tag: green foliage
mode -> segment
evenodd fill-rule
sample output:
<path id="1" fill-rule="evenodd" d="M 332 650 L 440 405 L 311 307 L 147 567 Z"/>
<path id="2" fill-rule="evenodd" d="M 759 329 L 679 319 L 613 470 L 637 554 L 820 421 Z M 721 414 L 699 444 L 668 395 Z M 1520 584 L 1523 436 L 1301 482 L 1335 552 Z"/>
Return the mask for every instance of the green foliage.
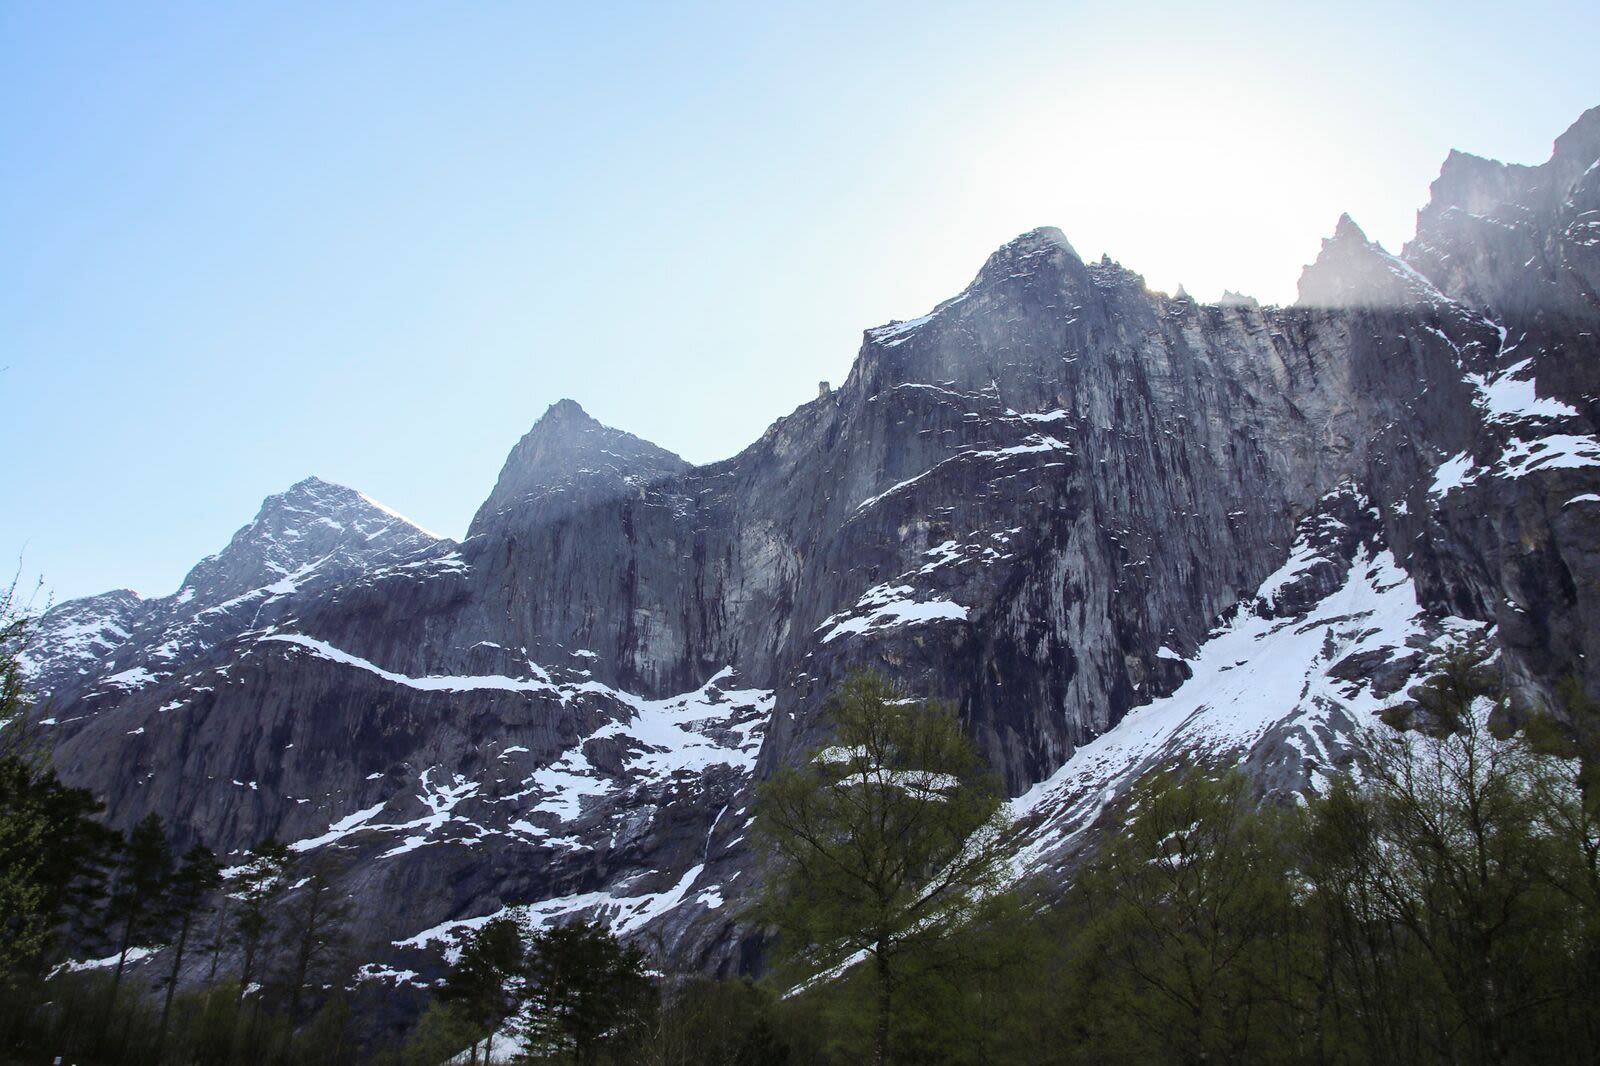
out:
<path id="1" fill-rule="evenodd" d="M 42 871 L 49 823 L 38 797 L 33 771 L 15 755 L 0 755 L 0 991 L 15 988 L 44 954 L 54 927 L 53 903 Z"/>
<path id="2" fill-rule="evenodd" d="M 874 972 L 874 1059 L 886 1062 L 899 962 L 906 956 L 935 947 L 978 917 L 985 902 L 999 891 L 1004 870 L 1001 838 L 1006 822 L 1000 788 L 947 705 L 914 702 L 877 674 L 852 674 L 825 708 L 833 740 L 798 766 L 780 769 L 759 791 L 755 809 L 757 836 L 771 862 L 761 916 L 779 929 L 787 953 L 820 970 L 864 952 Z"/>
<path id="3" fill-rule="evenodd" d="M 717 980 L 694 977 L 678 984 L 665 998 L 657 1020 L 637 1060 L 655 1066 L 797 1066 L 817 1060 L 802 1053 L 804 1040 L 798 1041 L 780 1014 L 780 1001 L 771 990 L 748 979 Z"/>
<path id="4" fill-rule="evenodd" d="M 526 1010 L 522 1031 L 530 1050 L 546 1056 L 568 1056 L 579 1066 L 590 1066 L 606 1057 L 616 1061 L 645 1037 L 656 1002 L 656 989 L 646 972 L 646 957 L 640 949 L 622 943 L 601 924 L 581 921 L 535 931 L 528 945 L 526 967 Z"/>
<path id="5" fill-rule="evenodd" d="M 252 847 L 231 891 L 237 901 L 234 922 L 236 936 L 241 948 L 240 995 L 247 995 L 258 976 L 258 966 L 261 947 L 272 919 L 271 905 L 285 889 L 284 872 L 291 858 L 290 850 L 279 841 L 268 839 Z"/>
<path id="6" fill-rule="evenodd" d="M 21 656 L 33 618 L 16 604 L 14 584 L 0 592 L 0 992 L 38 982 L 44 962 L 66 939 L 87 940 L 96 930 L 97 907 L 103 896 L 106 867 L 120 838 L 95 819 L 104 809 L 87 790 L 65 787 L 49 767 L 46 750 L 27 729 L 32 703 L 23 675 Z"/>
<path id="7" fill-rule="evenodd" d="M 516 920 L 502 917 L 489 921 L 467 937 L 438 994 L 439 1002 L 452 1008 L 471 1036 L 475 1061 L 477 1042 L 491 1037 L 517 1008 L 523 987 L 522 974 L 525 954 L 524 929 Z"/>
<path id="8" fill-rule="evenodd" d="M 19 660 L 31 620 L 26 613 L 14 608 L 14 583 L 0 594 L 0 993 L 15 989 L 28 969 L 43 955 L 52 931 L 51 901 L 42 871 L 49 825 L 36 793 L 35 767 L 29 762 L 19 737 L 31 703 Z"/>
<path id="9" fill-rule="evenodd" d="M 1238 772 L 1164 767 L 1139 783 L 1125 800 L 1123 817 L 1048 910 L 1022 908 L 1019 922 L 973 922 L 962 934 L 982 951 L 1017 946 L 993 969 L 974 965 L 946 984 L 908 964 L 898 987 L 894 1054 L 921 1063 L 1136 1064 L 1205 1062 L 1323 1064 L 1600 1062 L 1600 841 L 1587 782 L 1593 706 L 1569 686 L 1555 715 L 1530 717 L 1517 734 L 1495 671 L 1482 647 L 1449 652 L 1395 720 L 1409 728 L 1377 727 L 1359 736 L 1356 767 L 1303 807 L 1264 806 Z M 855 1064 L 873 1053 L 859 1007 L 872 981 L 859 971 L 780 1002 L 779 1020 L 825 1016 L 835 1040 L 806 1061 Z"/>
<path id="10" fill-rule="evenodd" d="M 1286 949 L 1294 940 L 1289 856 L 1279 814 L 1260 810 L 1244 777 L 1235 770 L 1217 775 L 1169 770 L 1148 776 L 1134 791 L 1129 805 L 1134 813 L 1125 833 L 1111 837 L 1081 883 L 1096 916 L 1082 934 L 1082 949 L 1093 954 L 1098 969 L 1088 976 L 1105 992 L 1102 1024 L 1123 1050 L 1153 1061 L 1171 1061 L 1189 1054 L 1220 1061 L 1269 1061 L 1283 997 L 1294 993 Z"/>
<path id="11" fill-rule="evenodd" d="M 1359 747 L 1359 785 L 1342 781 L 1314 805 L 1307 844 L 1308 908 L 1324 931 L 1331 986 L 1348 1039 L 1359 1042 L 1370 1062 L 1401 1048 L 1414 1057 L 1477 1062 L 1540 1062 L 1557 1049 L 1551 1040 L 1559 1019 L 1582 1011 L 1584 958 L 1596 945 L 1583 897 L 1591 831 L 1573 769 L 1525 737 L 1490 727 L 1505 714 L 1500 686 L 1482 647 L 1454 650 L 1415 695 L 1426 713 L 1423 732 L 1371 731 Z"/>
<path id="12" fill-rule="evenodd" d="M 94 818 L 104 809 L 87 790 L 67 788 L 49 768 L 37 766 L 25 757 L 14 753 L 0 756 L 0 932 L 0 986 L 14 982 L 35 971 L 62 943 L 85 944 L 92 950 L 102 917 L 96 908 L 104 898 L 105 871 L 120 837 Z"/>
<path id="13" fill-rule="evenodd" d="M 486 1036 L 483 1029 L 468 1018 L 458 1005 L 435 999 L 427 1007 L 410 1036 L 402 1052 L 403 1066 L 437 1066 L 449 1060 L 470 1045 L 474 1046 Z M 478 1061 L 474 1052 L 473 1061 Z"/>

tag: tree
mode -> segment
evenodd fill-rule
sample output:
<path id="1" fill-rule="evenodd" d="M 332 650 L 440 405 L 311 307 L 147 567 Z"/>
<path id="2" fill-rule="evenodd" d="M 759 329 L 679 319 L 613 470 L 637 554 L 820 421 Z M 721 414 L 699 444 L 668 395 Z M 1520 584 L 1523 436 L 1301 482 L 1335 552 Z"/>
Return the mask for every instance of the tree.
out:
<path id="1" fill-rule="evenodd" d="M 0 596 L 0 992 L 10 988 L 21 969 L 44 951 L 51 929 L 48 901 L 40 873 L 47 825 L 32 797 L 33 774 L 15 739 L 31 704 L 19 660 L 26 638 L 29 616 L 13 609 L 14 584 Z"/>
<path id="2" fill-rule="evenodd" d="M 1279 1007 L 1294 1000 L 1294 975 L 1286 963 L 1295 928 L 1291 890 L 1293 861 L 1280 813 L 1259 807 L 1244 776 L 1235 769 L 1215 774 L 1194 768 L 1158 771 L 1139 782 L 1129 798 L 1131 817 L 1124 831 L 1111 835 L 1082 881 L 1095 913 L 1083 948 L 1093 954 L 1101 976 L 1105 1012 L 1117 1025 L 1115 1041 L 1159 1061 L 1271 1061 Z"/>
<path id="3" fill-rule="evenodd" d="M 95 819 L 104 809 L 87 790 L 66 787 L 42 761 L 14 751 L 0 752 L 0 986 L 17 979 L 18 974 L 41 963 L 62 931 L 82 937 L 90 935 L 104 891 L 105 869 L 121 837 Z"/>
<path id="4" fill-rule="evenodd" d="M 177 924 L 171 969 L 167 977 L 162 1011 L 157 1034 L 155 1057 L 159 1062 L 165 1044 L 174 997 L 181 972 L 185 952 L 195 920 L 211 895 L 221 884 L 220 867 L 212 850 L 201 843 L 195 843 L 184 855 L 172 879 L 167 903 L 169 912 Z"/>
<path id="5" fill-rule="evenodd" d="M 235 925 L 242 953 L 239 995 L 241 999 L 250 994 L 258 971 L 259 951 L 271 920 L 270 905 L 285 888 L 283 874 L 290 858 L 289 848 L 277 840 L 269 839 L 258 843 L 251 848 L 243 867 L 236 876 L 238 888 L 232 893 L 238 904 Z"/>
<path id="6" fill-rule="evenodd" d="M 449 971 L 438 995 L 439 1000 L 453 1008 L 472 1033 L 470 1060 L 475 1066 L 478 1061 L 477 1047 L 480 1040 L 492 1041 L 493 1035 L 516 1008 L 520 991 L 524 954 L 523 929 L 515 919 L 502 917 L 491 920 L 472 933 L 462 944 L 459 957 Z M 491 1043 L 485 1050 L 485 1063 L 488 1058 Z"/>
<path id="7" fill-rule="evenodd" d="M 285 930 L 294 951 L 290 961 L 288 1018 L 290 1026 L 298 1024 L 302 1000 L 309 981 L 320 972 L 330 966 L 349 942 L 348 925 L 352 907 L 348 894 L 342 890 L 343 872 L 331 859 L 320 856 L 310 861 L 304 879 L 294 890 L 284 909 Z"/>
<path id="8" fill-rule="evenodd" d="M 32 771 L 21 758 L 0 754 L 0 990 L 13 986 L 44 952 L 54 925 L 51 902 L 41 873 L 48 824 L 33 794 L 35 783 Z"/>
<path id="9" fill-rule="evenodd" d="M 679 981 L 662 1003 L 647 1052 L 637 1060 L 649 1066 L 784 1066 L 801 1061 L 778 1028 L 776 1017 L 779 1000 L 772 990 L 747 978 L 721 979 L 696 976 Z"/>
<path id="10" fill-rule="evenodd" d="M 1582 975 L 1585 924 L 1573 904 L 1584 899 L 1588 822 L 1579 772 L 1506 729 L 1510 713 L 1487 647 L 1471 643 L 1446 652 L 1425 682 L 1410 692 L 1417 703 L 1384 714 L 1392 729 L 1374 728 L 1360 738 L 1357 782 L 1337 786 L 1312 806 L 1310 902 L 1324 914 L 1322 925 L 1337 932 L 1328 945 L 1356 1025 L 1374 1060 L 1390 1055 L 1484 1062 L 1539 1061 L 1560 1053 L 1555 1012 L 1587 993 Z M 1571 1014 L 1582 1025 L 1587 1010 Z"/>
<path id="11" fill-rule="evenodd" d="M 404 1046 L 400 1051 L 400 1059 L 407 1066 L 438 1066 L 442 1063 L 457 1061 L 460 1050 L 470 1043 L 475 1047 L 482 1036 L 454 1006 L 434 999 L 429 1004 L 408 1036 Z"/>
<path id="12" fill-rule="evenodd" d="M 163 822 L 158 814 L 150 813 L 136 825 L 121 853 L 114 886 L 107 903 L 110 920 L 118 927 L 118 956 L 108 995 L 107 1020 L 112 1015 L 128 955 L 131 949 L 158 942 L 163 923 L 161 913 L 173 867 L 171 851 Z"/>
<path id="13" fill-rule="evenodd" d="M 905 954 L 941 943 L 967 923 L 1001 889 L 1005 866 L 1000 841 L 1007 822 L 1000 788 L 948 705 L 908 701 L 897 687 L 873 673 L 852 674 L 825 707 L 834 742 L 812 753 L 800 766 L 783 768 L 760 788 L 755 806 L 757 835 L 772 863 L 762 911 L 779 930 L 790 953 L 821 948 L 811 961 L 823 965 L 871 957 L 875 995 L 874 1063 L 887 1063 L 898 963 Z"/>
<path id="14" fill-rule="evenodd" d="M 94 819 L 104 809 L 87 790 L 66 788 L 50 768 L 47 747 L 28 730 L 33 701 L 23 669 L 22 654 L 29 638 L 33 617 L 15 602 L 15 582 L 0 592 L 0 990 L 16 983 L 22 973 L 42 961 L 56 933 L 66 922 L 84 922 L 102 895 L 104 869 L 118 836 Z"/>
<path id="15" fill-rule="evenodd" d="M 547 1055 L 571 1052 L 578 1066 L 592 1066 L 603 1049 L 624 1046 L 639 1034 L 656 1002 L 656 990 L 646 971 L 646 955 L 639 948 L 623 944 L 599 922 L 580 921 L 537 931 L 529 943 L 526 966 L 527 1012 L 524 1033 L 531 1047 Z"/>

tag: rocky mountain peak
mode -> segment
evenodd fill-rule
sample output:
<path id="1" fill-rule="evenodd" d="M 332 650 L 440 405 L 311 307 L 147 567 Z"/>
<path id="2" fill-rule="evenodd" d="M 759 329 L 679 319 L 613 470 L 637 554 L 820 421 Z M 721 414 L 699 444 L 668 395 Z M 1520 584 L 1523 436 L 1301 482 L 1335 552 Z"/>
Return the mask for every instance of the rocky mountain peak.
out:
<path id="1" fill-rule="evenodd" d="M 1399 259 L 1369 238 L 1347 212 L 1341 216 L 1331 237 L 1324 239 L 1316 261 L 1304 268 L 1298 286 L 1299 306 L 1330 308 L 1376 307 L 1403 307 L 1428 302 L 1437 296 L 1428 282 Z"/>
<path id="2" fill-rule="evenodd" d="M 1082 271 L 1082 260 L 1060 229 L 1052 226 L 1043 226 L 1028 231 L 1012 239 L 991 254 L 969 288 L 984 287 L 1021 276 L 1031 276 L 1046 264 L 1058 270 L 1069 265 Z"/>
<path id="3" fill-rule="evenodd" d="M 1371 244 L 1363 231 L 1347 211 L 1341 215 L 1336 225 L 1332 239 L 1334 241 L 1357 241 L 1363 244 Z"/>
<path id="4" fill-rule="evenodd" d="M 1552 161 L 1577 166 L 1581 172 L 1600 159 L 1600 105 L 1586 111 L 1563 133 L 1554 140 Z"/>
<path id="5" fill-rule="evenodd" d="M 203 602 L 214 602 L 274 583 L 283 582 L 335 558 L 357 559 L 415 550 L 443 539 L 353 489 L 312 476 L 295 483 L 287 490 L 266 497 L 253 520 L 235 533 L 225 548 L 203 560 L 186 576 L 179 597 L 187 593 Z"/>
<path id="6" fill-rule="evenodd" d="M 551 405 L 511 450 L 491 494 L 474 518 L 468 536 L 483 532 L 492 519 L 559 499 L 592 501 L 634 491 L 651 482 L 683 472 L 691 465 L 676 454 L 624 431 L 609 427 L 590 416 L 575 400 L 562 399 Z"/>
<path id="7" fill-rule="evenodd" d="M 560 427 L 595 426 L 604 427 L 584 410 L 578 402 L 570 398 L 562 398 L 551 405 L 535 424 L 536 429 L 539 426 Z"/>
<path id="8" fill-rule="evenodd" d="M 1565 197 L 1571 184 L 1600 160 L 1600 106 L 1587 111 L 1554 141 L 1550 159 L 1536 166 L 1509 164 L 1456 150 L 1450 151 L 1436 180 L 1430 186 L 1430 201 L 1418 214 L 1418 238 L 1423 241 L 1456 211 L 1475 216 L 1488 216 L 1511 226 L 1525 221 L 1528 213 L 1555 208 Z"/>
<path id="9" fill-rule="evenodd" d="M 1454 300 L 1491 310 L 1498 316 L 1530 321 L 1546 313 L 1586 316 L 1600 306 L 1600 260 L 1594 253 L 1600 245 L 1600 223 L 1594 222 L 1600 209 L 1600 108 L 1591 108 L 1555 140 L 1551 157 L 1537 166 L 1506 164 L 1460 152 L 1451 152 L 1430 188 L 1430 202 L 1418 212 L 1416 237 L 1406 245 L 1403 258 Z"/>

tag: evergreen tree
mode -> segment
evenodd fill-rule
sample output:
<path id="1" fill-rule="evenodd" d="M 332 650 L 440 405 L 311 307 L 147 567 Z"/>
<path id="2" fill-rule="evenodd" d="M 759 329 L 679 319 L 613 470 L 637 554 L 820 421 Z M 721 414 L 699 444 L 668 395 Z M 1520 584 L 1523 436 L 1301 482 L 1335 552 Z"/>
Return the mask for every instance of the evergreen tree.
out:
<path id="1" fill-rule="evenodd" d="M 54 910 L 42 872 L 48 823 L 36 797 L 33 771 L 20 757 L 0 754 L 0 992 L 13 987 L 44 953 L 54 926 Z"/>
<path id="2" fill-rule="evenodd" d="M 571 1053 L 577 1066 L 594 1066 L 603 1050 L 623 1048 L 638 1039 L 656 1003 L 656 990 L 646 971 L 646 955 L 636 947 L 623 944 L 601 924 L 579 921 L 538 931 L 532 937 L 527 951 L 526 972 L 527 1013 L 524 1029 L 530 1047 L 545 1055 Z"/>
<path id="3" fill-rule="evenodd" d="M 162 819 L 152 812 L 136 825 L 121 853 L 113 889 L 108 900 L 108 915 L 117 939 L 118 955 L 108 995 L 107 1018 L 113 1012 L 129 952 L 134 948 L 151 945 L 160 941 L 164 924 L 162 911 L 173 868 L 171 849 Z"/>
<path id="4" fill-rule="evenodd" d="M 43 961 L 50 947 L 64 936 L 69 943 L 88 944 L 98 934 L 99 906 L 105 895 L 105 873 L 121 837 L 95 819 L 104 809 L 87 790 L 65 787 L 52 770 L 19 753 L 0 754 L 0 931 L 0 983 Z"/>
<path id="5" fill-rule="evenodd" d="M 985 900 L 1000 890 L 1005 871 L 1000 839 L 1006 823 L 999 783 L 987 769 L 950 708 L 938 703 L 914 704 L 883 677 L 859 672 L 848 679 L 824 709 L 835 736 L 831 745 L 812 753 L 800 766 L 783 768 L 759 789 L 756 808 L 756 832 L 773 862 L 763 913 L 778 927 L 791 954 L 819 948 L 811 961 L 825 966 L 859 953 L 871 959 L 875 998 L 874 1063 L 887 1063 L 897 964 L 905 954 L 939 944 L 971 921 Z"/>
<path id="6" fill-rule="evenodd" d="M 181 974 L 186 949 L 195 921 L 200 915 L 208 900 L 221 884 L 220 867 L 212 850 L 201 843 L 195 843 L 183 856 L 170 884 L 166 910 L 176 926 L 171 969 L 168 973 L 156 1043 L 155 1057 L 159 1062 L 166 1040 L 174 998 Z"/>
<path id="7" fill-rule="evenodd" d="M 302 882 L 296 886 L 283 908 L 283 925 L 286 941 L 291 950 L 286 984 L 289 992 L 287 1017 L 291 1027 L 299 1023 L 303 998 L 312 979 L 333 975 L 326 972 L 339 960 L 349 945 L 348 926 L 352 908 L 348 894 L 343 887 L 344 871 L 332 858 L 318 855 L 307 862 Z"/>
<path id="8" fill-rule="evenodd" d="M 523 929 L 515 919 L 503 917 L 491 920 L 472 933 L 461 945 L 460 955 L 450 969 L 438 994 L 440 1002 L 451 1006 L 469 1026 L 473 1035 L 469 1060 L 477 1066 L 479 1040 L 492 1040 L 493 1035 L 516 1008 L 521 987 L 524 956 Z"/>
<path id="9" fill-rule="evenodd" d="M 260 951 L 271 921 L 271 905 L 285 888 L 283 875 L 291 854 L 287 846 L 276 840 L 269 839 L 252 846 L 242 869 L 235 878 L 237 888 L 231 893 L 237 903 L 234 920 L 236 933 L 241 950 L 241 962 L 239 994 L 241 998 L 252 993 L 258 974 Z"/>
<path id="10" fill-rule="evenodd" d="M 106 866 L 119 837 L 95 819 L 104 809 L 87 790 L 65 787 L 49 767 L 46 744 L 28 728 L 34 704 L 22 670 L 21 655 L 28 639 L 33 617 L 16 603 L 14 583 L 0 592 L 0 991 L 37 978 L 37 971 L 60 933 L 85 937 L 102 896 Z"/>

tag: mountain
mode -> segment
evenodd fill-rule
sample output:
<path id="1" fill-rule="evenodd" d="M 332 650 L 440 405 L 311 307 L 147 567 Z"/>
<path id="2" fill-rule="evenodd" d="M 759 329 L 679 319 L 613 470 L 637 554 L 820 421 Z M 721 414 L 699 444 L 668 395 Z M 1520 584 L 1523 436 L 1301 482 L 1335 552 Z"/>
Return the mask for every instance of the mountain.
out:
<path id="1" fill-rule="evenodd" d="M 867 330 L 848 381 L 781 418 L 737 457 L 698 467 L 560 401 L 521 439 L 461 544 L 432 537 L 351 491 L 311 479 L 270 500 L 224 551 L 197 566 L 176 596 L 146 602 L 125 591 L 61 605 L 45 615 L 29 654 L 62 777 L 101 794 L 121 827 L 152 811 L 231 854 L 270 834 L 302 852 L 339 848 L 350 861 L 361 930 L 376 944 L 369 979 L 406 985 L 438 971 L 442 945 L 507 907 L 537 919 L 600 914 L 623 934 L 658 937 L 675 965 L 726 970 L 757 964 L 760 936 L 737 921 L 759 875 L 746 841 L 752 785 L 824 739 L 821 703 L 850 668 L 872 666 L 918 692 L 950 699 L 1016 801 L 1018 862 L 1058 883 L 1116 798 L 1151 764 L 1206 753 L 1242 761 L 1267 794 L 1313 789 L 1345 758 L 1351 730 L 1405 691 L 1435 650 L 1464 633 L 1493 633 L 1518 701 L 1539 703 L 1564 676 L 1600 687 L 1600 351 L 1594 232 L 1600 221 L 1600 112 L 1590 111 L 1559 141 L 1549 164 L 1517 168 L 1452 154 L 1403 254 L 1387 253 L 1346 216 L 1303 275 L 1297 305 L 1267 308 L 1236 295 L 1215 306 L 1150 290 L 1139 275 L 1107 259 L 1086 263 L 1057 229 L 1030 230 L 995 252 L 963 291 L 920 318 Z"/>
<path id="2" fill-rule="evenodd" d="M 147 601 L 128 589 L 61 604 L 41 618 L 29 664 L 32 683 L 48 703 L 83 713 L 97 706 L 92 696 L 104 688 L 131 690 L 151 686 L 212 648 L 220 639 L 293 611 L 306 598 L 342 584 L 368 568 L 440 554 L 453 545 L 355 491 L 311 476 L 265 501 L 254 520 L 238 531 L 223 550 L 196 563 L 175 595 Z"/>

